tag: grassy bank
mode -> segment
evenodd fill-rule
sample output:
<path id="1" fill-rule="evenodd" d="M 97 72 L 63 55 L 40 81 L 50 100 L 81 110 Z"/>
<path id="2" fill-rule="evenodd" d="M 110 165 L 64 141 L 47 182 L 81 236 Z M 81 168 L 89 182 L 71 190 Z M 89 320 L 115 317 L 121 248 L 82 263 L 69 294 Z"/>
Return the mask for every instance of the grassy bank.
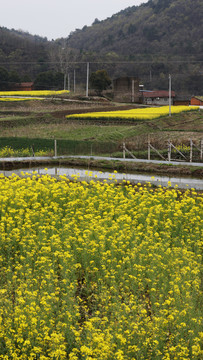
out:
<path id="1" fill-rule="evenodd" d="M 114 109 L 132 109 L 133 105 L 106 103 L 108 104 L 82 101 L 77 103 L 71 102 L 67 103 L 63 102 L 49 101 L 45 103 L 31 101 L 28 103 L 14 105 L 8 104 L 0 107 L 0 130 L 1 134 L 0 143 L 0 148 L 10 146 L 15 149 L 33 146 L 37 151 L 46 150 L 53 153 L 54 145 L 54 139 L 58 139 L 58 155 L 74 155 L 78 154 L 93 155 L 103 155 L 122 156 L 122 143 L 125 142 L 127 148 L 134 153 L 135 157 L 147 158 L 147 145 L 149 137 L 153 146 L 158 149 L 167 157 L 167 142 L 170 138 L 175 146 L 184 147 L 185 155 L 189 158 L 189 142 L 190 137 L 198 148 L 200 141 L 203 137 L 203 111 L 195 111 L 177 114 L 173 114 L 170 118 L 166 116 L 157 119 L 138 121 L 140 122 L 107 121 L 69 120 L 65 118 L 66 114 L 94 111 Z M 194 160 L 199 161 L 199 151 L 194 149 Z M 154 151 L 151 152 L 151 159 L 160 159 Z M 175 160 L 178 156 L 176 151 L 173 151 L 173 157 Z"/>
<path id="2" fill-rule="evenodd" d="M 157 174 L 162 174 L 178 176 L 189 176 L 201 179 L 203 178 L 203 168 L 197 166 L 169 165 L 165 164 L 164 162 L 159 164 L 136 162 L 126 162 L 102 160 L 86 159 L 81 159 L 71 158 L 56 160 L 58 159 L 44 160 L 37 160 L 34 158 L 31 160 L 27 160 L 19 161 L 18 163 L 14 162 L 0 162 L 0 170 L 7 170 L 23 168 L 31 168 L 44 166 L 45 167 L 52 167 L 56 166 L 60 167 L 71 167 L 100 170 L 108 170 L 111 172 L 115 171 L 126 173 L 136 173 Z"/>

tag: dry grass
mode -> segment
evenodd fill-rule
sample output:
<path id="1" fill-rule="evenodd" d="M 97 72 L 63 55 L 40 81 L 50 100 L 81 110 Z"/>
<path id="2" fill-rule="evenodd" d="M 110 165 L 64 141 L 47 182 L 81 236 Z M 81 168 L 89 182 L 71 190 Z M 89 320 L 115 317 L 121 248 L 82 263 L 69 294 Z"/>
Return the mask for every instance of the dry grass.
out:
<path id="1" fill-rule="evenodd" d="M 97 108 L 104 107 L 105 103 L 101 102 L 91 101 L 86 100 L 82 101 L 78 100 L 65 100 L 61 99 L 59 100 L 49 100 L 39 101 L 35 100 L 14 102 L 1 102 L 0 105 L 0 112 L 5 111 L 11 110 L 17 112 L 37 112 L 35 113 L 42 112 L 47 112 L 67 110 L 73 110 L 84 109 L 94 107 L 92 108 L 99 107 Z M 115 105 L 108 102 L 105 106 L 113 106 Z"/>
<path id="2" fill-rule="evenodd" d="M 147 149 L 148 139 L 150 140 L 151 144 L 158 149 L 166 149 L 168 140 L 171 140 L 174 145 L 177 146 L 184 145 L 182 144 L 189 146 L 190 140 L 191 138 L 197 147 L 198 146 L 199 146 L 200 141 L 203 137 L 203 134 L 199 132 L 187 131 L 186 132 L 176 131 L 171 132 L 169 131 L 160 131 L 158 132 L 149 134 L 149 137 L 145 134 L 141 134 L 131 139 L 127 139 L 125 142 L 127 147 L 131 149 L 136 150 Z"/>

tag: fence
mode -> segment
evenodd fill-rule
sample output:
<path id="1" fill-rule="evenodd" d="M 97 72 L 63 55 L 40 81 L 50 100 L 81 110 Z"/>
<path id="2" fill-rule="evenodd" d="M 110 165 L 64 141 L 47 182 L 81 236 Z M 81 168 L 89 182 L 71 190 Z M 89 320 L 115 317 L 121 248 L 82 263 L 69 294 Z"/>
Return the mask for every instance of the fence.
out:
<path id="1" fill-rule="evenodd" d="M 129 149 L 131 146 L 124 143 L 106 142 L 88 141 L 81 140 L 45 139 L 10 138 L 0 138 L 0 150 L 6 147 L 10 147 L 15 150 L 26 149 L 30 149 L 30 156 L 34 156 L 41 150 L 45 150 L 48 156 L 73 155 L 87 155 L 91 156 L 98 155 L 103 155 L 126 158 L 127 156 L 133 158 L 148 158 L 148 160 L 155 159 L 161 159 L 165 161 L 173 161 L 171 160 L 180 161 L 203 161 L 203 139 L 200 140 L 198 146 L 191 138 L 188 142 L 188 146 L 184 145 L 182 147 L 174 144 L 171 140 L 168 140 L 164 149 L 158 149 L 158 144 L 154 144 L 148 137 L 148 142 L 142 143 L 141 150 L 134 151 Z M 136 141 L 133 145 L 136 146 Z"/>
<path id="2" fill-rule="evenodd" d="M 189 141 L 189 146 L 186 146 L 178 147 L 173 144 L 171 140 L 168 140 L 167 143 L 166 150 L 158 150 L 151 142 L 149 137 L 148 139 L 148 143 L 147 156 L 148 160 L 151 160 L 151 152 L 155 153 L 156 157 L 160 158 L 165 161 L 188 161 L 192 162 L 195 154 L 195 160 L 198 160 L 197 159 L 201 161 L 203 160 L 203 139 L 200 140 L 199 146 L 197 146 L 191 138 Z M 123 158 L 125 159 L 126 155 L 126 151 L 131 157 L 136 158 L 134 154 L 128 149 L 126 147 L 125 143 L 123 143 Z M 174 157 L 175 155 L 175 158 L 171 158 Z"/>
<path id="3" fill-rule="evenodd" d="M 101 142 L 86 140 L 87 141 L 81 140 L 47 139 L 38 139 L 16 138 L 0 138 L 0 150 L 6 147 L 10 147 L 15 150 L 26 149 L 30 149 L 30 156 L 35 156 L 35 154 L 41 150 L 45 150 L 47 153 L 47 155 L 55 156 L 66 155 L 97 155 L 102 154 L 106 155 L 111 156 L 112 153 L 119 151 L 119 144 L 112 142 Z"/>

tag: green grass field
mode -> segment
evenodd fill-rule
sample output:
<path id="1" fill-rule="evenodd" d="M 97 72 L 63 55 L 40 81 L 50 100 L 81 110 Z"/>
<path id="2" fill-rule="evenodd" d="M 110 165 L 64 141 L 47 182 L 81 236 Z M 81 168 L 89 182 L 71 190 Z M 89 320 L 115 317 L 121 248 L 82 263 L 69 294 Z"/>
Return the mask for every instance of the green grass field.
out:
<path id="1" fill-rule="evenodd" d="M 167 140 L 171 139 L 176 146 L 189 145 L 189 140 L 191 137 L 197 146 L 203 136 L 203 111 L 195 111 L 173 115 L 169 118 L 168 116 L 152 120 L 145 120 L 133 123 L 114 122 L 100 121 L 87 121 L 69 120 L 64 117 L 68 112 L 82 110 L 89 111 L 86 103 L 74 104 L 54 103 L 53 101 L 42 103 L 32 101 L 31 103 L 11 104 L 1 104 L 0 111 L 0 148 L 7 146 L 15 148 L 22 148 L 34 145 L 36 149 L 42 150 L 47 149 L 53 150 L 53 140 L 58 139 L 59 154 L 89 154 L 104 154 L 111 155 L 122 150 L 122 143 L 125 142 L 127 147 L 136 154 L 147 150 L 147 143 L 149 135 L 153 146 L 161 150 L 166 149 Z M 95 109 L 96 105 L 91 105 Z"/>

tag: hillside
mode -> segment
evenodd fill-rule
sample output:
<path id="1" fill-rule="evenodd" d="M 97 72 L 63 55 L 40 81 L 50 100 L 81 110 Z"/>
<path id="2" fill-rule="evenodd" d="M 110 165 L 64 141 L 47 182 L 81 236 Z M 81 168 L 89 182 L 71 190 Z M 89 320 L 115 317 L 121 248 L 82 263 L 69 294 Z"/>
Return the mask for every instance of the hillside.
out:
<path id="1" fill-rule="evenodd" d="M 203 92 L 202 70 L 203 41 L 202 37 L 203 29 L 203 4 L 202 0 L 155 0 L 149 0 L 148 3 L 137 6 L 130 7 L 122 11 L 103 21 L 96 19 L 93 25 L 74 32 L 67 38 L 67 45 L 78 49 L 85 59 L 92 57 L 108 62 L 129 61 L 136 63 L 136 66 L 129 65 L 124 67 L 120 65 L 116 66 L 113 71 L 116 76 L 120 74 L 127 75 L 137 74 L 144 81 L 146 86 L 157 88 L 166 88 L 169 71 L 173 74 L 175 89 L 184 93 L 198 93 Z"/>
<path id="2" fill-rule="evenodd" d="M 7 70 L 12 71 L 19 71 L 21 75 L 27 75 L 31 76 L 37 71 L 42 71 L 46 69 L 45 63 L 48 61 L 48 43 L 47 39 L 36 35 L 34 36 L 29 34 L 29 33 L 12 29 L 11 30 L 4 27 L 0 27 L 0 66 L 6 66 Z M 32 61 L 32 69 L 30 72 L 30 64 Z"/>
<path id="3" fill-rule="evenodd" d="M 68 39 L 68 45 L 79 49 L 82 51 L 98 51 L 103 55 L 113 51 L 120 56 L 130 59 L 136 58 L 137 54 L 144 54 L 156 56 L 158 55 L 176 55 L 185 56 L 185 54 L 199 58 L 203 50 L 203 42 L 202 38 L 203 28 L 203 4 L 201 0 L 166 0 L 150 0 L 148 3 L 137 6 L 130 7 L 122 11 L 103 21 L 95 20 L 93 26 L 85 27 L 81 30 L 77 30 L 70 35 Z"/>
<path id="4" fill-rule="evenodd" d="M 51 42 L 44 38 L 21 31 L 0 27 L 0 69 L 4 68 L 10 72 L 16 72 L 24 82 L 26 77 L 33 81 L 40 72 L 55 71 L 64 74 L 68 68 L 73 83 L 73 71 L 76 70 L 77 82 L 81 88 L 85 88 L 86 80 L 86 69 L 85 62 L 91 62 L 90 73 L 100 69 L 106 69 L 111 79 L 122 76 L 137 76 L 147 89 L 168 89 L 168 73 L 172 74 L 172 86 L 176 93 L 188 97 L 203 94 L 203 41 L 202 37 L 203 29 L 203 0 L 154 0 L 150 0 L 146 3 L 136 6 L 129 7 L 103 21 L 95 20 L 92 26 L 86 26 L 73 32 L 66 38 L 62 38 Z M 0 81 L 2 80 L 0 71 Z"/>

